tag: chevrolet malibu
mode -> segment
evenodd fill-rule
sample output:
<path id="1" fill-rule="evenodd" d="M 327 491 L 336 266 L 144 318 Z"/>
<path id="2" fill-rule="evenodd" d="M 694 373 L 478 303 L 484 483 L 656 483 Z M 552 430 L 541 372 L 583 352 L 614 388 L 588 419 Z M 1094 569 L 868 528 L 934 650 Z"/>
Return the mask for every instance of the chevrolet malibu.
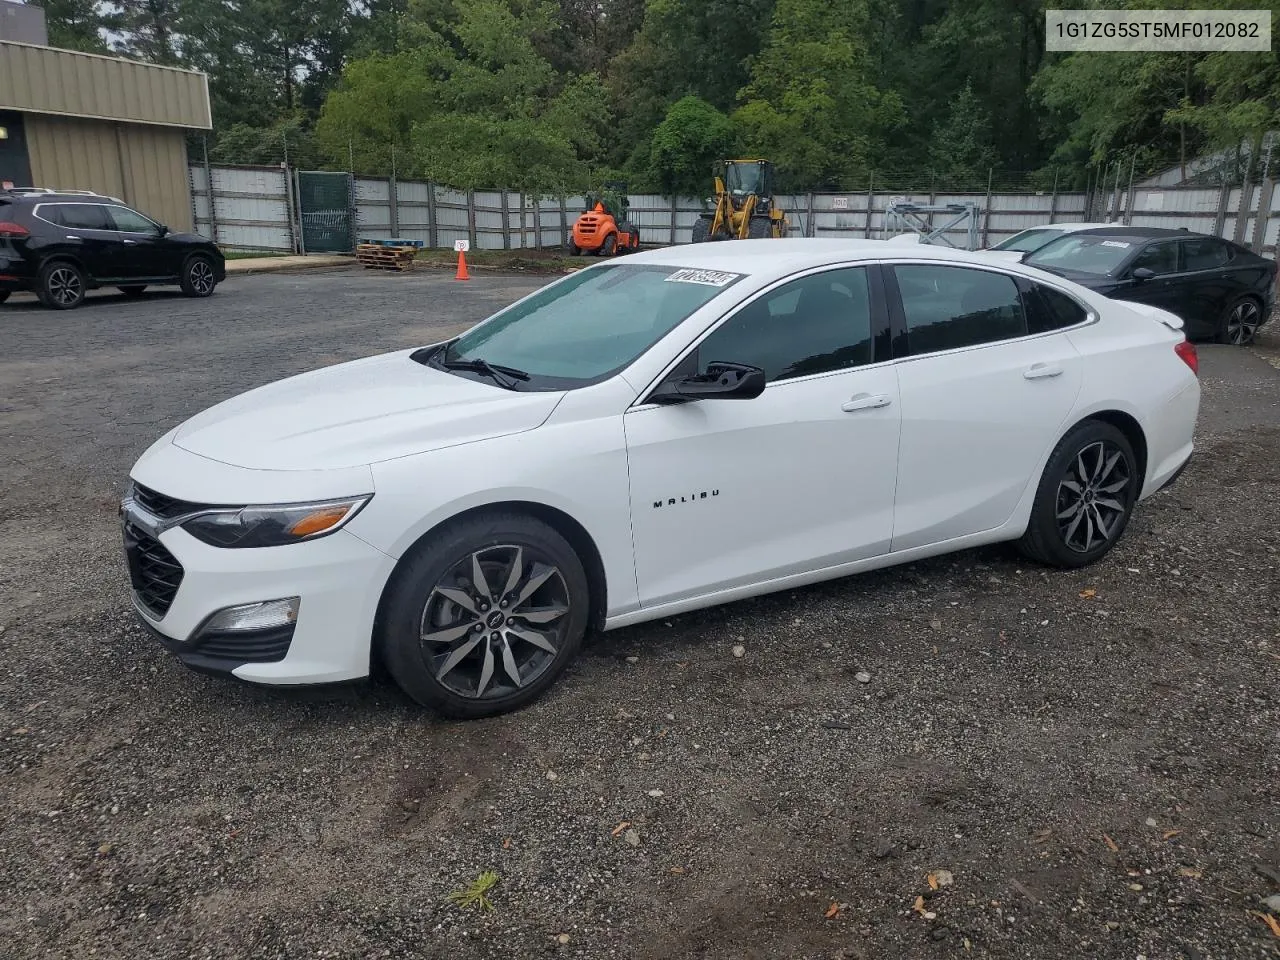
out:
<path id="1" fill-rule="evenodd" d="M 307 684 L 360 679 L 379 660 L 410 697 L 446 715 L 477 718 L 521 707 L 543 694 L 570 663 L 589 628 L 605 630 L 979 545 L 1009 540 L 1044 564 L 1067 569 L 1097 561 L 1120 539 L 1137 503 L 1174 481 L 1190 457 L 1200 398 L 1196 354 L 1176 316 L 1152 306 L 1110 300 L 1055 275 L 946 248 L 789 238 L 662 249 L 590 267 L 545 286 L 454 339 L 325 368 L 251 390 L 195 416 L 160 438 L 137 462 L 120 512 L 135 606 L 144 623 L 187 665 L 263 684 Z"/>

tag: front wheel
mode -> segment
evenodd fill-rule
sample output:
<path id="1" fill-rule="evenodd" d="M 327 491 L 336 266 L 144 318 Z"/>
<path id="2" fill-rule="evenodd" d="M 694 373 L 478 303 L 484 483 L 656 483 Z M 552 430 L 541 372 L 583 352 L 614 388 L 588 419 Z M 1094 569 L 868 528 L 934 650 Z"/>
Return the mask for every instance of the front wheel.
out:
<path id="1" fill-rule="evenodd" d="M 616 235 L 611 233 L 605 239 L 600 250 L 600 254 L 605 257 L 610 257 L 614 255 L 616 251 L 617 240 Z"/>
<path id="2" fill-rule="evenodd" d="M 448 716 L 467 719 L 501 714 L 524 706 L 541 696 L 563 672 L 579 648 L 589 620 L 589 587 L 583 564 L 572 547 L 555 529 L 531 517 L 497 512 L 449 524 L 415 550 L 393 580 L 380 622 L 379 640 L 386 667 L 399 686 L 417 702 Z"/>
<path id="3" fill-rule="evenodd" d="M 772 237 L 773 229 L 771 221 L 766 215 L 759 217 L 752 217 L 749 222 L 748 229 L 748 239 L 763 239 Z"/>
<path id="4" fill-rule="evenodd" d="M 707 242 L 710 237 L 710 233 L 712 222 L 712 218 L 702 214 L 695 222 L 692 228 L 692 243 Z"/>
<path id="5" fill-rule="evenodd" d="M 1123 533 L 1141 489 L 1142 479 L 1131 443 L 1119 429 L 1102 421 L 1086 421 L 1072 430 L 1056 447 L 1046 466 L 1037 491 L 1027 531 L 1018 543 L 1024 555 L 1048 565 L 1064 568 L 1082 567 L 1097 561 L 1113 547 Z"/>
<path id="6" fill-rule="evenodd" d="M 190 257 L 184 266 L 180 282 L 182 291 L 186 296 L 201 298 L 210 296 L 214 291 L 216 283 L 213 265 L 210 258 L 198 254 Z"/>
<path id="7" fill-rule="evenodd" d="M 36 294 L 44 306 L 55 309 L 71 309 L 80 305 L 84 300 L 86 291 L 84 275 L 76 265 L 66 261 L 55 261 L 45 265 L 40 272 Z"/>
<path id="8" fill-rule="evenodd" d="M 1262 322 L 1262 310 L 1256 301 L 1248 297 L 1244 297 L 1230 304 L 1220 322 L 1216 339 L 1221 343 L 1243 346 L 1252 342 L 1258 329 Z"/>

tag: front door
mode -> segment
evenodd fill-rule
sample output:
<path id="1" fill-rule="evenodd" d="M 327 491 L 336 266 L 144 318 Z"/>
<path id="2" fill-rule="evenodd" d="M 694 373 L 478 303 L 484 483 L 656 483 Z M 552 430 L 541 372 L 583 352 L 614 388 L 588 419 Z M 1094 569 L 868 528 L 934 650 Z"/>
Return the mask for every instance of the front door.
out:
<path id="1" fill-rule="evenodd" d="M 115 276 L 122 279 L 139 280 L 155 280 L 172 279 L 178 275 L 178 264 L 173 262 L 175 254 L 171 247 L 163 242 L 160 233 L 160 226 L 136 211 L 119 205 L 113 205 L 107 208 L 117 235 L 117 243 L 113 250 L 115 262 Z"/>
<path id="2" fill-rule="evenodd" d="M 1162 240 L 1147 245 L 1128 267 L 1129 285 L 1112 294 L 1115 298 L 1147 304 L 1171 312 L 1187 321 L 1191 321 L 1192 305 L 1188 300 L 1190 283 L 1181 263 L 1180 252 L 1181 243 L 1176 240 Z M 1133 270 L 1144 267 L 1152 271 L 1156 276 L 1145 280 L 1132 279 Z"/>
<path id="3" fill-rule="evenodd" d="M 1005 273 L 962 267 L 914 264 L 897 266 L 891 271 L 890 302 L 906 356 L 898 365 L 901 394 L 901 446 L 892 550 L 896 552 L 992 530 L 1008 521 L 1073 406 L 1083 379 L 1082 360 L 1066 335 L 1052 332 L 1058 321 L 1030 323 L 1017 282 Z"/>
<path id="4" fill-rule="evenodd" d="M 654 606 L 887 553 L 892 531 L 899 414 L 897 377 L 893 366 L 877 362 L 877 334 L 887 323 L 877 272 L 861 267 L 816 272 L 773 289 L 747 304 L 716 328 L 679 364 L 673 376 L 706 370 L 708 363 L 727 361 L 762 366 L 770 382 L 761 396 L 750 400 L 706 400 L 674 405 L 640 404 L 625 415 L 637 580 L 641 606 Z"/>

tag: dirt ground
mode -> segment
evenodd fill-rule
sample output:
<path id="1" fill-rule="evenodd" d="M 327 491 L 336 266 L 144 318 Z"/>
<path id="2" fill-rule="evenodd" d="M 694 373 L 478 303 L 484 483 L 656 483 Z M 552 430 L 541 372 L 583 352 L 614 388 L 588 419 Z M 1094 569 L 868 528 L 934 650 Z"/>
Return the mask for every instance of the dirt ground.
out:
<path id="1" fill-rule="evenodd" d="M 388 276 L 341 272 L 233 278 L 209 301 L 101 296 L 71 315 L 41 311 L 19 297 L 0 309 L 0 484 L 0 647 L 6 655 L 0 693 L 0 958 L 587 958 L 745 960 L 928 958 L 1227 960 L 1280 957 L 1264 898 L 1280 895 L 1280 539 L 1280 328 L 1253 350 L 1201 347 L 1204 402 L 1196 458 L 1178 485 L 1141 506 L 1121 545 L 1100 565 L 1075 573 L 1044 571 L 1002 547 L 969 552 L 600 636 L 546 700 L 516 715 L 465 724 L 438 721 L 380 682 L 295 693 L 258 689 L 186 671 L 132 621 L 114 509 L 130 464 L 152 439 L 209 403 L 290 372 L 412 344 L 472 322 L 541 281 L 490 275 L 459 286 L 441 271 Z M 499 875 L 486 912 L 455 907 L 444 898 L 488 870 Z"/>

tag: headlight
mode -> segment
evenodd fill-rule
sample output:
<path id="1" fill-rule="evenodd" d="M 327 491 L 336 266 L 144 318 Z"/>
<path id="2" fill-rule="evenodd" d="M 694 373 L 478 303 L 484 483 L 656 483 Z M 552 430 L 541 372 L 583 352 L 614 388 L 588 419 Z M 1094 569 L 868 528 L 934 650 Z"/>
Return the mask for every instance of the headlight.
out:
<path id="1" fill-rule="evenodd" d="M 314 539 L 336 532 L 357 513 L 372 497 L 365 496 L 350 499 L 309 503 L 222 509 L 200 514 L 180 524 L 184 530 L 201 541 L 217 547 L 236 548 L 278 546 Z"/>

